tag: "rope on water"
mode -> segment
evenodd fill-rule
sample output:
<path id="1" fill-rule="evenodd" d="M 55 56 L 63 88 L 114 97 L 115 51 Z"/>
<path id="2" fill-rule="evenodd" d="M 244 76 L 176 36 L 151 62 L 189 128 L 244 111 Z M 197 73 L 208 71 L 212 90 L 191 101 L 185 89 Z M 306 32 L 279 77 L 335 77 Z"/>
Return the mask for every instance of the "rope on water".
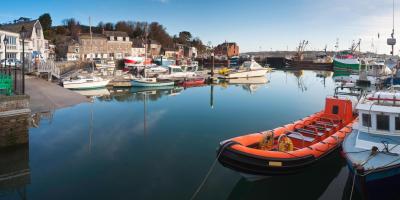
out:
<path id="1" fill-rule="evenodd" d="M 216 164 L 220 156 L 225 148 L 231 144 L 233 144 L 230 142 L 224 143 L 220 150 L 216 158 L 211 166 L 208 171 L 206 175 L 203 179 L 201 183 L 194 193 L 190 199 L 190 200 L 194 200 L 208 179 Z"/>

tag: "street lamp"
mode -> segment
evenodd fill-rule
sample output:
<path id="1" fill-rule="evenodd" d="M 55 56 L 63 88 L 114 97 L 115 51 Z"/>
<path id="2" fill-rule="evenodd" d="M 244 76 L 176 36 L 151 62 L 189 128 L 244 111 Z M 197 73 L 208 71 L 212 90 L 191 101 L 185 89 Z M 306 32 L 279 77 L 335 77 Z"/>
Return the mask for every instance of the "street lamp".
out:
<path id="1" fill-rule="evenodd" d="M 212 51 L 211 55 L 212 61 L 211 76 L 213 79 L 214 75 L 214 53 Z"/>
<path id="2" fill-rule="evenodd" d="M 3 38 L 4 46 L 5 55 L 4 53 L 5 56 L 3 57 L 5 58 L 4 63 L 4 67 L 8 66 L 7 65 L 7 56 L 6 52 L 7 54 L 6 50 L 7 50 L 8 39 L 6 35 L 4 35 L 4 40 Z"/>
<path id="3" fill-rule="evenodd" d="M 25 38 L 27 35 L 27 31 L 23 25 L 20 31 L 20 35 L 22 39 L 22 94 L 26 94 L 24 93 L 25 91 Z"/>

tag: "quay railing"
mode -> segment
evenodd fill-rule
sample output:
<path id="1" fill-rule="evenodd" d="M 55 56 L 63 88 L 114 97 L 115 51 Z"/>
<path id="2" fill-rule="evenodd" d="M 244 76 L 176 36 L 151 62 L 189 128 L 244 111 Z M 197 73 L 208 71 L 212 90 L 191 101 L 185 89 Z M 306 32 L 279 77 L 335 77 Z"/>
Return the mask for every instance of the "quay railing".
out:
<path id="1" fill-rule="evenodd" d="M 12 96 L 13 95 L 23 95 L 25 92 L 24 77 L 23 75 L 22 64 L 18 64 L 16 63 L 13 65 L 9 64 L 5 65 L 4 63 L 0 63 L 0 95 Z"/>

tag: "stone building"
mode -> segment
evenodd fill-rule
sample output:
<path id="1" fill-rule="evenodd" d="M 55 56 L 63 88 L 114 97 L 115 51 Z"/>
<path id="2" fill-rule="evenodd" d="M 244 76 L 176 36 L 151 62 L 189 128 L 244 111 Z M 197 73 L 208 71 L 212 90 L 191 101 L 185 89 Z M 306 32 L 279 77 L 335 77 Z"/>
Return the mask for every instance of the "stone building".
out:
<path id="1" fill-rule="evenodd" d="M 152 57 L 153 58 L 160 56 L 162 46 L 158 41 L 154 40 L 150 40 L 149 44 L 147 46 L 148 55 Z"/>
<path id="2" fill-rule="evenodd" d="M 164 57 L 168 59 L 176 59 L 177 53 L 177 51 L 173 48 L 165 48 L 164 51 Z"/>
<path id="3" fill-rule="evenodd" d="M 225 42 L 221 44 L 214 48 L 214 52 L 215 56 L 222 57 L 224 57 L 229 56 L 227 57 L 239 56 L 239 47 L 236 43 L 232 42 Z"/>
<path id="4" fill-rule="evenodd" d="M 79 41 L 78 39 L 79 45 L 79 50 L 78 48 L 80 60 L 87 60 L 95 58 L 101 58 L 105 59 L 109 58 L 109 55 L 106 36 L 102 34 L 93 34 L 91 35 L 87 33 L 79 35 Z M 76 44 L 76 43 L 72 45 L 76 47 Z M 70 50 L 70 46 L 69 45 L 68 50 Z M 76 51 L 78 49 L 73 49 Z"/>
<path id="5" fill-rule="evenodd" d="M 78 41 L 71 41 L 68 45 L 67 55 L 66 56 L 68 61 L 83 60 L 88 60 L 94 58 L 110 60 L 119 59 L 132 55 L 132 43 L 128 36 L 125 32 L 115 31 L 103 31 L 103 34 L 93 34 L 85 33 L 80 35 Z"/>
<path id="6" fill-rule="evenodd" d="M 132 43 L 133 43 L 132 46 L 131 53 L 132 51 L 131 55 L 135 57 L 137 57 L 144 56 L 145 54 L 145 45 L 142 40 L 133 40 Z"/>
<path id="7" fill-rule="evenodd" d="M 132 43 L 129 38 L 128 34 L 126 32 L 118 31 L 103 31 L 103 36 L 104 34 L 107 38 L 107 50 L 110 58 L 115 59 L 123 59 L 123 58 L 131 55 L 132 51 Z"/>

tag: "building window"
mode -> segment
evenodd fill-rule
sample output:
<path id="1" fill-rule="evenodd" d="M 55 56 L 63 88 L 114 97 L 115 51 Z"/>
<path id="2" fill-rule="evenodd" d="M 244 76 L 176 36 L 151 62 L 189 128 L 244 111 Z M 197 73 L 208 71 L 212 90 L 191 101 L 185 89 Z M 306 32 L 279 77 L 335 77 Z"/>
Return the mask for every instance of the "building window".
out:
<path id="1" fill-rule="evenodd" d="M 371 115 L 369 114 L 362 114 L 362 125 L 365 127 L 371 127 Z"/>
<path id="2" fill-rule="evenodd" d="M 377 128 L 378 130 L 382 130 L 389 131 L 389 116 L 387 115 L 379 114 L 381 115 L 377 115 Z"/>
<path id="3" fill-rule="evenodd" d="M 400 117 L 395 117 L 395 130 L 400 130 Z"/>

